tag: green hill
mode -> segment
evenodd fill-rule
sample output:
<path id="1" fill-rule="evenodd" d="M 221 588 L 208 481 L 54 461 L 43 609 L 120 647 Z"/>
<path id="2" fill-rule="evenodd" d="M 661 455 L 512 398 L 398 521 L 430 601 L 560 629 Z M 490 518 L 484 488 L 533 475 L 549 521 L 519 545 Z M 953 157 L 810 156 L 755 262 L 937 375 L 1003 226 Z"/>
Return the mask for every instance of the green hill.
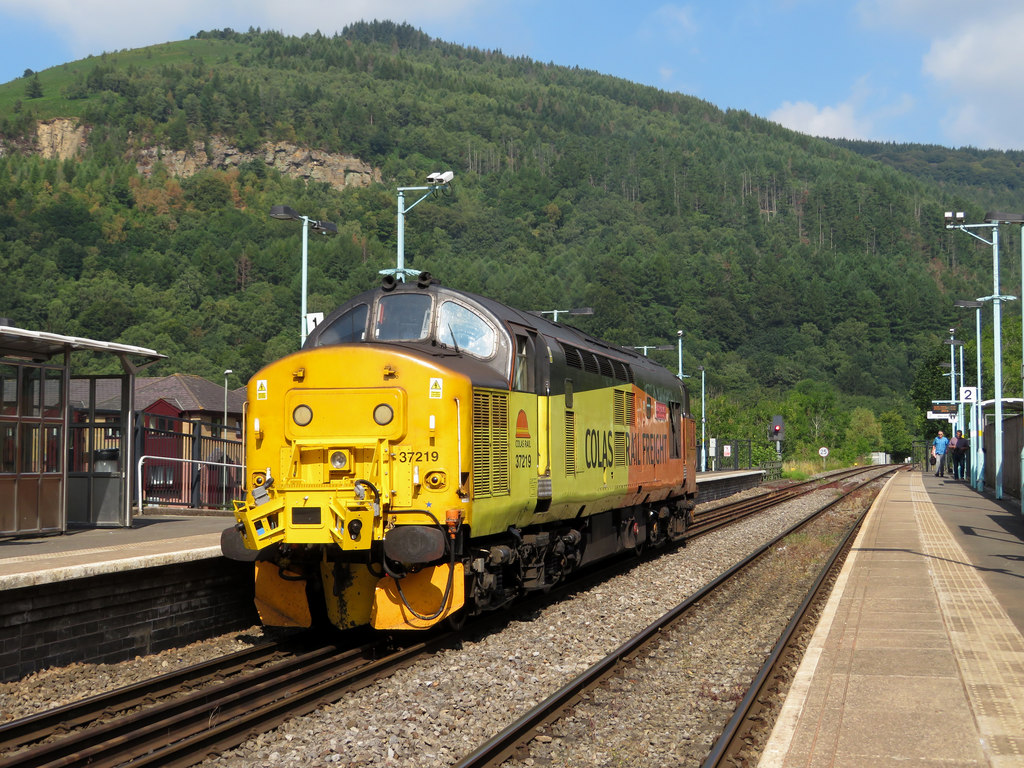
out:
<path id="1" fill-rule="evenodd" d="M 0 271 L 5 274 L 0 313 L 22 326 L 151 346 L 171 357 L 153 372 L 187 371 L 216 379 L 226 367 L 246 376 L 298 345 L 300 230 L 266 215 L 274 203 L 338 223 L 339 235 L 310 239 L 309 311 L 325 311 L 376 282 L 378 270 L 395 266 L 395 187 L 419 184 L 430 170 L 455 171 L 455 195 L 422 203 L 406 218 L 406 262 L 451 284 L 532 310 L 593 306 L 594 316 L 574 319 L 583 328 L 622 345 L 671 344 L 683 329 L 687 373 L 704 364 L 721 434 L 760 439 L 760 426 L 775 411 L 790 414 L 787 434 L 809 446 L 825 437 L 843 443 L 854 407 L 911 421 L 908 394 L 921 363 L 943 352 L 951 321 L 974 327 L 952 308 L 952 300 L 991 293 L 991 250 L 943 227 L 942 212 L 956 207 L 979 222 L 987 206 L 1022 207 L 1013 156 L 990 152 L 980 163 L 1000 173 L 942 174 L 941 169 L 966 162 L 968 151 L 857 146 L 808 138 L 741 111 L 721 111 L 707 102 L 601 75 L 433 40 L 405 24 L 356 24 L 337 36 L 289 37 L 259 30 L 202 32 L 191 40 L 71 62 L 0 86 Z M 358 158 L 374 168 L 382 182 L 348 187 L 287 177 L 265 162 L 267 141 Z M 70 118 L 87 129 L 82 150 L 67 159 L 41 157 L 36 126 L 53 118 Z M 143 173 L 140 158 L 191 152 L 202 167 L 215 141 L 238 150 L 224 166 L 177 178 L 161 166 Z M 1005 328 L 1008 371 L 1019 371 L 1020 353 L 1011 321 Z M 1019 263 L 1004 259 L 1006 286 L 1020 282 Z M 816 425 L 816 402 L 830 414 L 823 434 Z M 669 367 L 675 369 L 675 352 L 650 352 Z"/>

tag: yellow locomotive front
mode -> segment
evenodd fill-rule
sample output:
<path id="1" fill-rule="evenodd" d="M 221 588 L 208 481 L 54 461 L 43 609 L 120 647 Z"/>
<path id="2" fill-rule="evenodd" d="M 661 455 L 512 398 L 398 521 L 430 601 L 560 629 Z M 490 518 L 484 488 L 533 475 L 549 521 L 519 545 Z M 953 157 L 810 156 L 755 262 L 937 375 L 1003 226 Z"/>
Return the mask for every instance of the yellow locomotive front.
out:
<path id="1" fill-rule="evenodd" d="M 458 537 L 471 515 L 469 495 L 471 375 L 451 369 L 460 343 L 497 346 L 497 329 L 455 305 L 440 313 L 431 293 L 399 290 L 381 295 L 358 297 L 325 322 L 301 350 L 260 370 L 249 383 L 246 422 L 247 501 L 235 511 L 244 547 L 256 552 L 256 601 L 263 623 L 273 626 L 310 626 L 324 611 L 331 624 L 344 628 L 368 624 L 378 629 L 428 627 L 464 605 L 464 567 L 455 557 Z M 441 332 L 434 327 L 438 314 L 445 325 Z"/>

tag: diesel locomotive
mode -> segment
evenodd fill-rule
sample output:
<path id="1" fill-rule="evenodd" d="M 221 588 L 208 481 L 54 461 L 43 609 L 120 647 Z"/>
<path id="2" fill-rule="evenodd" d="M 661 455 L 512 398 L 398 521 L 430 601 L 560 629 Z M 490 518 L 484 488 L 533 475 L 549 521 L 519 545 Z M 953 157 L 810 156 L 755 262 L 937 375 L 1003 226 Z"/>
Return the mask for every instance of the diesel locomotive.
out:
<path id="1" fill-rule="evenodd" d="M 255 562 L 255 600 L 261 619 L 267 626 L 308 627 L 325 620 L 342 629 L 366 625 L 382 630 L 415 630 L 501 607 L 528 591 L 549 589 L 574 570 L 606 557 L 682 539 L 696 500 L 696 432 L 686 387 L 675 375 L 636 352 L 605 343 L 578 330 L 480 296 L 448 288 L 424 274 L 408 285 L 388 277 L 380 288 L 356 296 L 324 319 L 309 335 L 301 350 L 263 368 L 249 382 L 245 421 L 246 502 L 236 502 L 236 524 L 221 537 L 225 555 Z"/>

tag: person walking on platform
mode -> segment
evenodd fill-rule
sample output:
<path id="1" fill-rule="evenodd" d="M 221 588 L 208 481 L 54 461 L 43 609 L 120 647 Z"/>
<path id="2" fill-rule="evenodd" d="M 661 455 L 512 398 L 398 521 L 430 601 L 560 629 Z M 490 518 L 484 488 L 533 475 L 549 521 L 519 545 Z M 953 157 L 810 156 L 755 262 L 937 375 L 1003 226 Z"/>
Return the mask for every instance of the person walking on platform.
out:
<path id="1" fill-rule="evenodd" d="M 953 463 L 953 473 L 954 479 L 963 481 L 967 479 L 967 469 L 970 444 L 969 438 L 964 436 L 962 430 L 957 430 L 955 434 L 955 446 L 951 446 L 953 453 L 952 457 Z"/>
<path id="2" fill-rule="evenodd" d="M 949 443 L 949 439 L 945 437 L 941 429 L 933 442 L 932 450 L 932 454 L 937 460 L 935 477 L 944 477 L 945 462 L 947 450 Z"/>

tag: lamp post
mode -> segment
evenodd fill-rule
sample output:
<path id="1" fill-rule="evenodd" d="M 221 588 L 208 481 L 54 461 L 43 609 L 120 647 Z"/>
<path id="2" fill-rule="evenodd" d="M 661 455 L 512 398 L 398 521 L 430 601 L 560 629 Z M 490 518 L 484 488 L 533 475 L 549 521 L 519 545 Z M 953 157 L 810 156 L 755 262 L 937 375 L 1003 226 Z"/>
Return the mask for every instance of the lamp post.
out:
<path id="1" fill-rule="evenodd" d="M 957 411 L 956 428 L 962 428 L 963 415 L 962 414 L 962 404 L 959 398 L 959 391 L 957 387 L 957 375 L 955 353 L 957 347 L 961 348 L 961 356 L 960 385 L 962 386 L 963 379 L 962 364 L 962 350 L 963 342 L 955 338 L 955 328 L 950 328 L 950 338 L 943 343 L 950 345 L 950 366 L 951 402 L 955 403 L 957 407 Z"/>
<path id="2" fill-rule="evenodd" d="M 222 450 L 222 459 L 225 465 L 227 462 L 227 435 L 228 413 L 227 401 L 228 399 L 228 376 L 234 372 L 230 369 L 224 370 L 224 394 L 222 432 L 221 437 L 223 441 Z M 222 499 L 224 504 L 227 505 L 227 494 L 226 489 L 227 481 L 226 477 L 227 471 L 226 465 L 222 467 Z"/>
<path id="3" fill-rule="evenodd" d="M 982 298 L 993 301 L 994 342 L 994 375 L 995 433 L 994 437 L 995 461 L 995 497 L 1001 500 L 1003 491 L 1002 482 L 1003 459 L 1002 388 L 1001 302 L 1015 299 L 1015 297 L 1001 295 L 999 288 L 999 266 L 998 231 L 999 219 L 992 218 L 1003 214 L 987 214 L 985 224 L 966 224 L 964 212 L 945 212 L 946 229 L 957 229 L 991 246 L 993 255 L 993 296 Z M 991 229 L 991 241 L 971 230 L 985 228 Z"/>
<path id="4" fill-rule="evenodd" d="M 705 431 L 705 369 L 702 365 L 697 367 L 701 374 L 701 472 L 706 471 L 706 454 Z"/>
<path id="5" fill-rule="evenodd" d="M 677 330 L 678 346 L 678 371 L 677 375 L 680 380 L 684 379 L 683 370 L 683 330 Z"/>
<path id="6" fill-rule="evenodd" d="M 543 315 L 553 315 L 553 322 L 558 322 L 558 315 L 563 314 L 573 316 L 587 316 L 595 314 L 591 307 L 582 307 L 584 308 L 579 308 L 563 310 L 551 310 L 539 311 L 538 314 Z"/>
<path id="7" fill-rule="evenodd" d="M 1024 269 L 1024 214 L 1000 212 L 988 212 L 985 217 L 986 221 L 996 223 L 1017 223 L 1021 225 L 1021 268 Z M 1024 446 L 1020 453 L 1021 485 L 1019 489 L 1022 507 L 1022 513 L 1024 513 Z M 1022 312 L 1022 354 L 1024 354 L 1024 271 L 1022 272 L 1021 280 Z M 1022 358 L 1021 374 L 1022 382 L 1022 389 L 1024 389 L 1024 358 Z"/>
<path id="8" fill-rule="evenodd" d="M 435 196 L 442 191 L 449 192 L 454 175 L 452 171 L 432 172 L 426 178 L 426 186 L 397 187 L 397 252 L 396 269 L 381 270 L 379 274 L 392 276 L 397 280 L 404 282 L 407 276 L 416 276 L 419 272 L 405 268 L 404 251 L 404 243 L 405 215 L 417 205 L 428 197 Z M 424 191 L 423 195 L 409 206 L 405 208 L 405 192 Z"/>
<path id="9" fill-rule="evenodd" d="M 632 347 L 634 349 L 642 350 L 645 357 L 647 356 L 648 350 L 670 350 L 674 348 L 672 345 L 640 345 Z"/>
<path id="10" fill-rule="evenodd" d="M 307 314 L 306 310 L 307 294 L 308 260 L 308 233 L 309 229 L 322 234 L 337 234 L 337 225 L 331 222 L 315 220 L 300 214 L 288 206 L 280 205 L 271 206 L 270 217 L 280 220 L 294 220 L 303 222 L 302 247 L 301 280 L 300 335 L 300 343 L 304 344 L 307 335 Z"/>
<path id="11" fill-rule="evenodd" d="M 981 319 L 981 310 L 984 304 L 983 300 L 955 300 L 954 306 L 962 308 L 975 308 L 976 320 L 976 389 L 971 409 L 971 436 L 973 448 L 973 454 L 971 464 L 971 487 L 980 492 L 984 489 L 984 459 L 981 411 L 982 391 Z"/>

